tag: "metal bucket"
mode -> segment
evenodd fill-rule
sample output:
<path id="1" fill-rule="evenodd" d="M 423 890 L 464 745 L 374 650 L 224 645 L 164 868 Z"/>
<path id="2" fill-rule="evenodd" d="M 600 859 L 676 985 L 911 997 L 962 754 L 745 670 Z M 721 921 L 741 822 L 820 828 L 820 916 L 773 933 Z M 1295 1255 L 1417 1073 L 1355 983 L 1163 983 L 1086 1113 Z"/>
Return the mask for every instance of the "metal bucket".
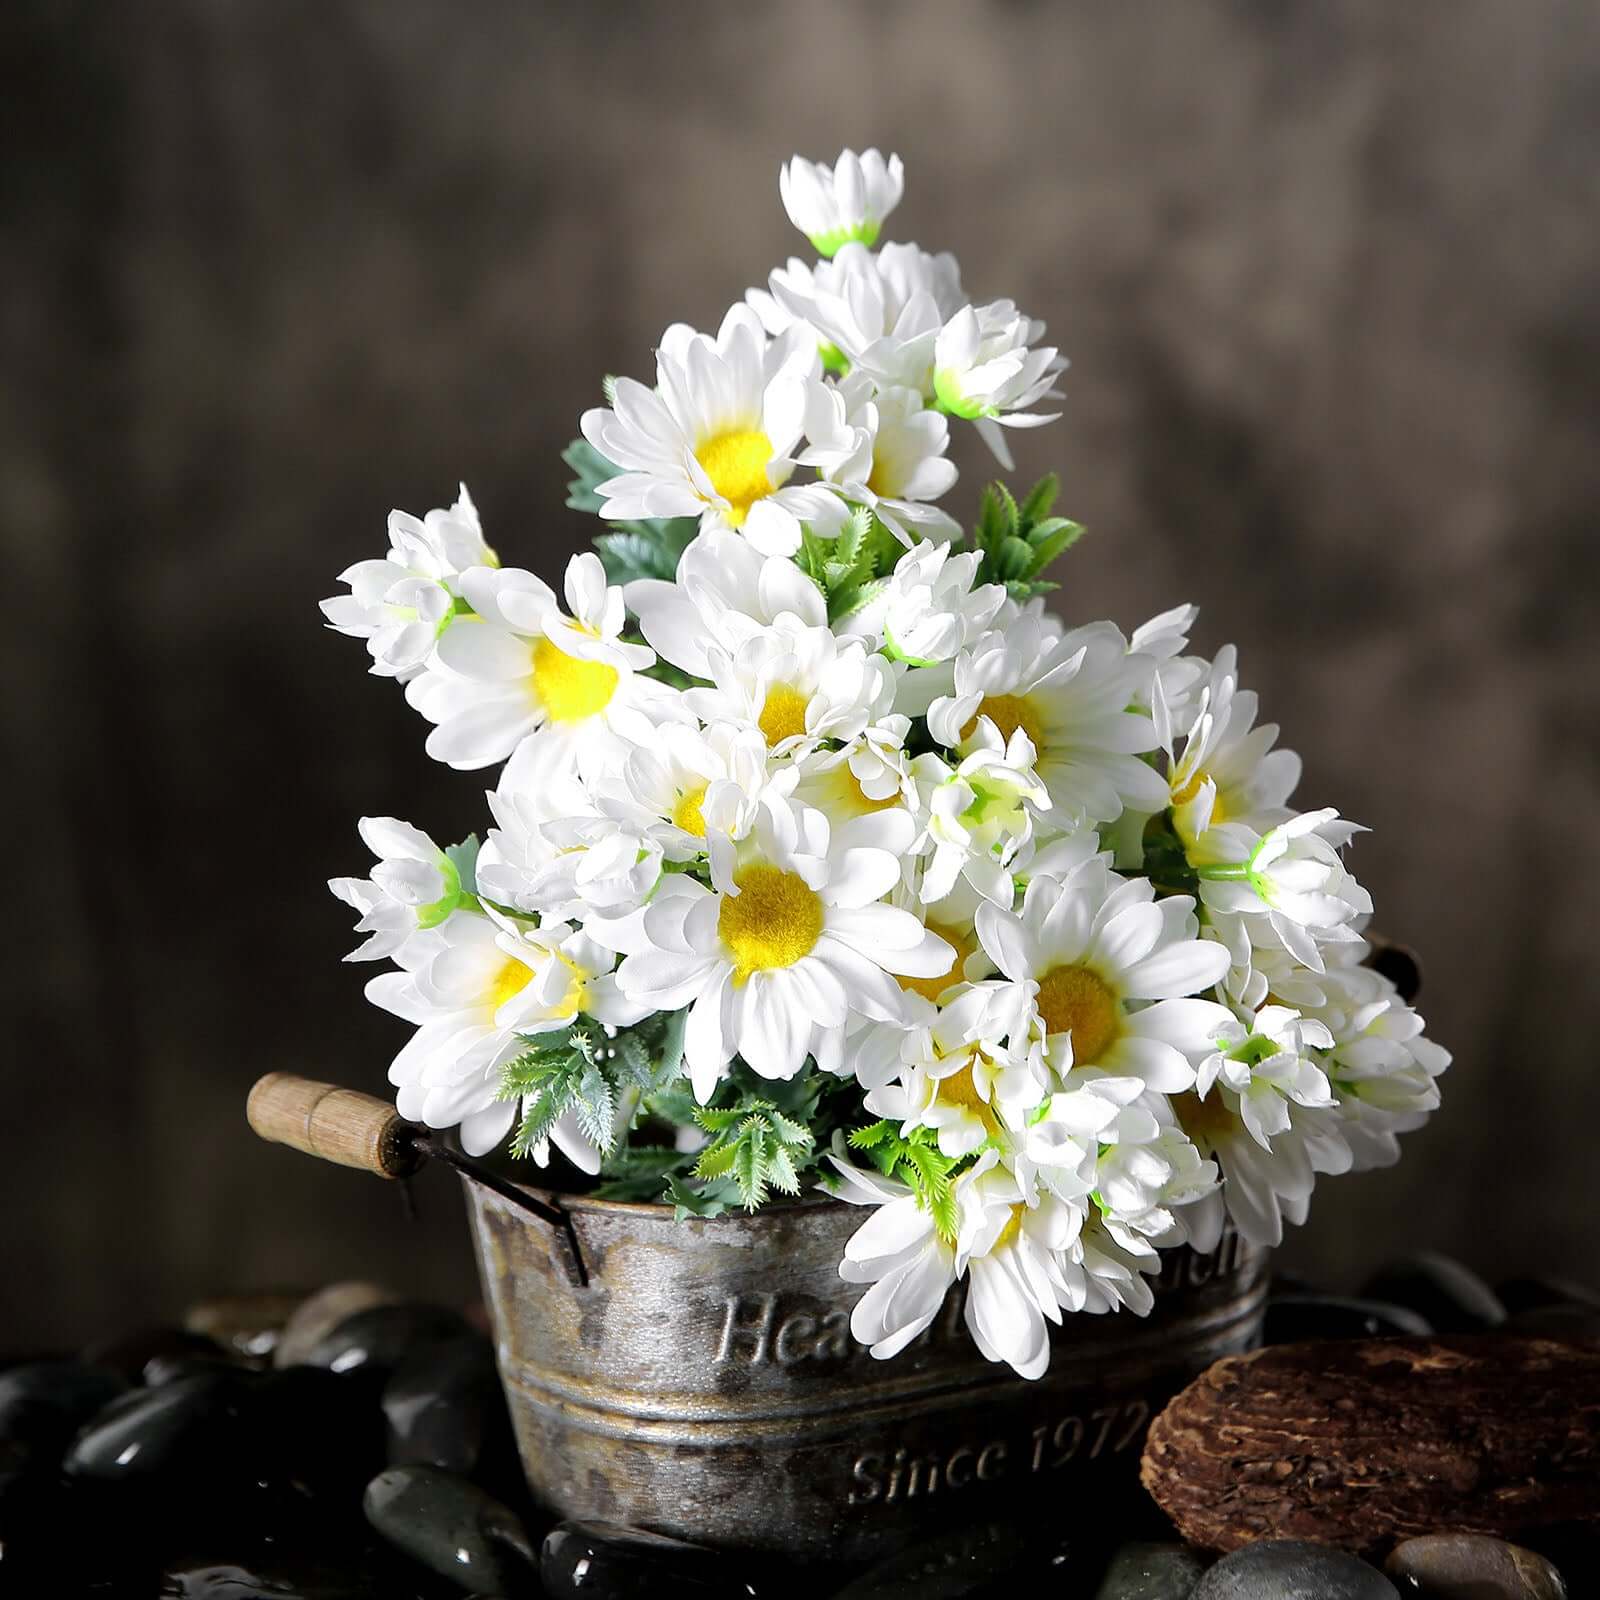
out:
<path id="1" fill-rule="evenodd" d="M 1060 1507 L 1063 1493 L 1123 1474 L 1131 1484 L 1149 1419 L 1176 1390 L 1218 1358 L 1256 1343 L 1267 1285 L 1267 1253 L 1228 1234 L 1214 1256 L 1169 1252 L 1152 1315 L 1067 1316 L 1045 1377 L 1032 1383 L 984 1360 L 969 1338 L 956 1291 L 933 1326 L 896 1359 L 879 1363 L 849 1335 L 849 1311 L 862 1290 L 837 1276 L 844 1243 L 864 1218 L 860 1209 L 826 1198 L 709 1220 L 674 1221 L 672 1209 L 527 1190 L 565 1216 L 554 1228 L 471 1178 L 465 1178 L 479 1267 L 523 1464 L 533 1493 L 560 1515 L 622 1522 L 712 1546 L 755 1549 L 830 1563 L 872 1559 L 930 1525 L 981 1515 L 991 1494 L 1013 1511 L 1036 1493 Z"/>

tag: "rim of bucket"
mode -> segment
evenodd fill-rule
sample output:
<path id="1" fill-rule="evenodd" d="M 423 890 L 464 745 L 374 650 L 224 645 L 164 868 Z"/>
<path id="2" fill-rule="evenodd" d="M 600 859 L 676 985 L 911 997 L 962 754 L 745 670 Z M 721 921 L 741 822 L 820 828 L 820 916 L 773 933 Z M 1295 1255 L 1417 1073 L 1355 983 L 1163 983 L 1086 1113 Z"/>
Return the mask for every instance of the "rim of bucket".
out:
<path id="1" fill-rule="evenodd" d="M 633 1202 L 603 1198 L 578 1191 L 551 1189 L 507 1179 L 508 1185 L 562 1210 L 619 1214 L 637 1218 L 644 1217 L 676 1223 L 675 1207 L 661 1202 Z M 832 1208 L 848 1208 L 850 1203 L 825 1193 L 785 1199 L 770 1202 L 754 1213 L 731 1209 L 715 1217 L 689 1217 L 684 1220 L 715 1225 L 729 1223 L 754 1224 L 771 1215 Z M 461 1177 L 485 1193 L 495 1192 L 468 1173 L 462 1172 Z"/>

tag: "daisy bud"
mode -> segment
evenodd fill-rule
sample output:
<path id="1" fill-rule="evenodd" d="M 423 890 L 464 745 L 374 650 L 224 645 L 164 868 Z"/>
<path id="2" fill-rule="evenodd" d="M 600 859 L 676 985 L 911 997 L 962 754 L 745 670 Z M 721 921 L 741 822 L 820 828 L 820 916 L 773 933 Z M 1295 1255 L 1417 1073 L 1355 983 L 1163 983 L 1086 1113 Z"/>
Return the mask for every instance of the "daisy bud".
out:
<path id="1" fill-rule="evenodd" d="M 780 172 L 779 187 L 785 208 L 793 224 L 808 237 L 820 255 L 829 259 L 845 244 L 856 242 L 869 246 L 876 242 L 884 220 L 899 202 L 903 191 L 903 165 L 898 155 L 891 155 L 887 162 L 875 147 L 860 154 L 844 149 L 833 168 L 795 156 Z"/>

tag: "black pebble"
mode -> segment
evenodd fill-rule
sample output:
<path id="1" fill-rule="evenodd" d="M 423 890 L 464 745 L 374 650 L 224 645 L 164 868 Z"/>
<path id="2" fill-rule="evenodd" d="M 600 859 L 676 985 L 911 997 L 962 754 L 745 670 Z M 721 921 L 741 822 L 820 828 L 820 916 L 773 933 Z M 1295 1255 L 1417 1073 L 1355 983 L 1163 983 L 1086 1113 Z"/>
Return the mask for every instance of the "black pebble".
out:
<path id="1" fill-rule="evenodd" d="M 148 1382 L 147 1370 L 153 1362 L 168 1363 L 187 1358 L 203 1358 L 227 1362 L 228 1354 L 212 1338 L 178 1327 L 163 1326 L 140 1331 L 122 1338 L 102 1342 L 87 1349 L 83 1358 L 86 1363 L 119 1372 L 129 1383 Z"/>
<path id="2" fill-rule="evenodd" d="M 1321 1339 L 1355 1339 L 1428 1335 L 1434 1331 L 1425 1318 L 1404 1306 L 1363 1299 L 1303 1294 L 1276 1295 L 1268 1302 L 1263 1325 L 1263 1343 L 1269 1345 Z"/>
<path id="3" fill-rule="evenodd" d="M 458 1338 L 472 1330 L 458 1313 L 443 1307 L 415 1304 L 375 1306 L 344 1319 L 319 1340 L 307 1355 L 305 1364 L 327 1368 L 341 1375 L 363 1367 L 392 1373 L 410 1353 L 424 1346 Z"/>
<path id="4" fill-rule="evenodd" d="M 17 1366 L 0 1375 L 0 1441 L 19 1448 L 38 1460 L 54 1465 L 78 1428 L 129 1387 L 118 1373 L 65 1359 Z"/>
<path id="5" fill-rule="evenodd" d="M 1455 1259 L 1433 1252 L 1424 1252 L 1389 1264 L 1370 1278 L 1362 1290 L 1363 1297 L 1396 1303 L 1420 1313 L 1440 1334 L 1480 1332 L 1497 1327 L 1506 1320 L 1506 1308 L 1483 1280 Z"/>
<path id="6" fill-rule="evenodd" d="M 838 1592 L 834 1600 L 967 1600 L 992 1594 L 1043 1593 L 1053 1596 L 1079 1593 L 1095 1577 L 1096 1560 L 1075 1561 L 1072 1544 L 1055 1518 L 1041 1517 L 1032 1521 L 976 1523 L 945 1534 L 915 1540 L 906 1550 L 879 1563 Z"/>
<path id="7" fill-rule="evenodd" d="M 545 1591 L 551 1599 L 637 1600 L 641 1597 L 681 1595 L 688 1600 L 746 1600 L 759 1592 L 739 1571 L 740 1558 L 634 1528 L 598 1522 L 569 1522 L 558 1525 L 544 1539 L 540 1568 Z"/>
<path id="8" fill-rule="evenodd" d="M 177 1480 L 189 1476 L 200 1479 L 216 1473 L 218 1460 L 237 1460 L 241 1453 L 243 1383 L 230 1374 L 202 1374 L 177 1380 L 161 1388 L 131 1390 L 119 1396 L 82 1427 L 64 1458 L 67 1472 L 85 1477 L 126 1482 L 160 1474 Z"/>
<path id="9" fill-rule="evenodd" d="M 511 1510 L 463 1477 L 426 1465 L 389 1468 L 370 1481 L 364 1499 L 365 1514 L 372 1527 L 407 1555 L 473 1593 L 536 1597 L 538 1558 L 520 1520 Z"/>
<path id="10" fill-rule="evenodd" d="M 388 1461 L 390 1465 L 429 1464 L 472 1477 L 489 1456 L 503 1466 L 513 1448 L 510 1421 L 491 1346 L 481 1335 L 469 1334 L 442 1344 L 426 1345 L 411 1352 L 397 1367 L 382 1393 L 382 1409 L 387 1423 Z"/>

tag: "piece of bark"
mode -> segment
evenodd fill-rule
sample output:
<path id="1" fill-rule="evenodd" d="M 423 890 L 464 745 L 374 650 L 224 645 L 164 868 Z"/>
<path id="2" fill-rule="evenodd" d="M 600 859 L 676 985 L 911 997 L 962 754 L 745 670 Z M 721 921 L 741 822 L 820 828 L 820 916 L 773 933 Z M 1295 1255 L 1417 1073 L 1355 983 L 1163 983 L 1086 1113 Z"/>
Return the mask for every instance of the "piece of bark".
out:
<path id="1" fill-rule="evenodd" d="M 1319 1541 L 1369 1556 L 1408 1536 L 1447 1531 L 1511 1534 L 1568 1520 L 1600 1519 L 1600 1343 L 1489 1334 L 1283 1345 L 1220 1360 L 1174 1399 L 1152 1424 L 1140 1468 L 1144 1485 L 1190 1543 L 1224 1552 L 1264 1537 Z"/>

